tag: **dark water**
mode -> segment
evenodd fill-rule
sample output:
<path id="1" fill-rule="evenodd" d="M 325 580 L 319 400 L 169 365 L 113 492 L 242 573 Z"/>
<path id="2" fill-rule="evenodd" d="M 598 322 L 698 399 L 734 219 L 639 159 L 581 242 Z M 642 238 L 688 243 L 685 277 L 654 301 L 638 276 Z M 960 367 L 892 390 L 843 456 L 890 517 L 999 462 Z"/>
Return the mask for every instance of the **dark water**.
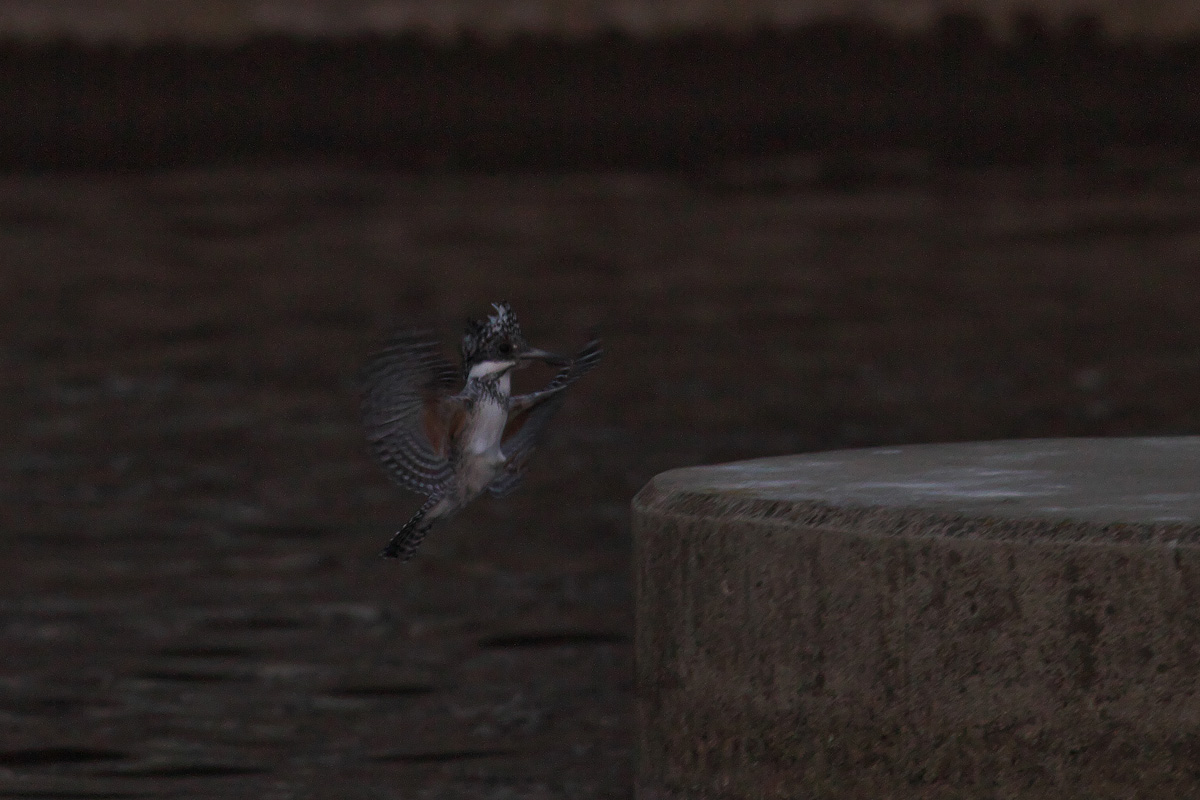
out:
<path id="1" fill-rule="evenodd" d="M 1200 171 L 1160 160 L 1149 166 L 1117 153 L 1105 170 L 940 172 L 916 157 L 887 155 L 868 184 L 831 187 L 805 158 L 741 165 L 684 177 L 642 174 L 421 178 L 316 165 L 126 176 L 7 177 L 0 182 L 0 290 L 4 298 L 2 366 L 0 657 L 0 798 L 629 798 L 633 765 L 628 499 L 653 474 L 670 466 L 833 447 L 1000 437 L 1196 432 L 1200 427 L 1200 329 L 1194 309 L 1200 275 Z M 374 554 L 417 502 L 394 491 L 363 453 L 350 376 L 390 323 L 413 319 L 451 331 L 501 297 L 512 301 L 535 344 L 569 350 L 597 325 L 610 345 L 606 362 L 574 391 L 524 490 L 502 502 L 485 501 L 433 535 L 412 565 L 377 560 Z"/>

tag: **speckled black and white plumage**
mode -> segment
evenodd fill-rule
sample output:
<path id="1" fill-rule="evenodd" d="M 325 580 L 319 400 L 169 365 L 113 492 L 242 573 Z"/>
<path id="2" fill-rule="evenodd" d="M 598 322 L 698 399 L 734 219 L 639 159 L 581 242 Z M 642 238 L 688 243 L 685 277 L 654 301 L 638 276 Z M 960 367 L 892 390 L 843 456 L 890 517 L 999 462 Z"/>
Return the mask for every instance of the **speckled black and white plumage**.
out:
<path id="1" fill-rule="evenodd" d="M 483 320 L 468 320 L 467 329 L 461 341 L 460 350 L 464 379 L 470 367 L 476 364 L 489 359 L 499 360 L 511 357 L 513 351 L 528 347 L 527 343 L 510 305 L 506 300 L 492 305 L 496 312 Z M 512 348 L 501 353 L 501 348 L 507 347 Z"/>
<path id="2" fill-rule="evenodd" d="M 547 425 L 564 401 L 565 389 L 597 365 L 603 353 L 598 339 L 590 342 L 571 360 L 529 347 L 509 304 L 494 304 L 496 313 L 481 321 L 470 322 L 461 344 L 462 366 L 460 371 L 449 364 L 428 332 L 401 331 L 367 362 L 360 375 L 363 421 L 373 453 L 396 483 L 428 498 L 416 515 L 396 534 L 381 555 L 411 559 L 433 523 L 452 516 L 485 491 L 501 497 L 517 488 Z M 540 359 L 565 364 L 543 391 L 511 396 L 511 371 L 521 364 Z"/>

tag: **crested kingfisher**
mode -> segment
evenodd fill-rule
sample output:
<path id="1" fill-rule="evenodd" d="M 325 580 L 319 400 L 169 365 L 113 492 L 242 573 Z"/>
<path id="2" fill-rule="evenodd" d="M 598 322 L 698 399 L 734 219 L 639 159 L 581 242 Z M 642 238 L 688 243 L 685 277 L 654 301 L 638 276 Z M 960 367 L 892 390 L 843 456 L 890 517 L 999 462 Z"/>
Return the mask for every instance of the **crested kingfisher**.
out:
<path id="1" fill-rule="evenodd" d="M 392 537 L 380 556 L 410 560 L 435 522 L 452 517 L 485 491 L 504 497 L 517 487 L 548 422 L 563 405 L 565 389 L 597 365 L 603 353 L 598 338 L 591 341 L 572 359 L 529 346 L 508 302 L 493 303 L 495 313 L 483 320 L 470 321 L 461 342 L 461 369 L 455 369 L 442 355 L 436 342 L 427 332 L 404 330 L 395 334 L 380 351 L 371 357 L 360 373 L 363 421 L 373 453 L 396 484 L 428 497 L 414 516 Z M 549 384 L 540 391 L 514 396 L 511 392 L 511 371 L 537 360 L 561 367 Z"/>

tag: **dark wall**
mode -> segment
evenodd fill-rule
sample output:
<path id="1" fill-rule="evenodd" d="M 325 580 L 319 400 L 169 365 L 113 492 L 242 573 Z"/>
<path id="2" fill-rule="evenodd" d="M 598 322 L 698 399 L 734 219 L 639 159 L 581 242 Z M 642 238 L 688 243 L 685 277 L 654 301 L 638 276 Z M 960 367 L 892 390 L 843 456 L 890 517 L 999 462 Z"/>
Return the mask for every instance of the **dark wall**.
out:
<path id="1" fill-rule="evenodd" d="M 689 167 L 712 161 L 815 149 L 919 148 L 948 161 L 1087 161 L 1111 146 L 1193 147 L 1200 116 L 1200 43 L 1111 42 L 1096 22 L 1085 18 L 1052 30 L 1032 16 L 1018 20 L 1016 39 L 996 40 L 981 19 L 949 15 L 931 34 L 899 34 L 861 24 L 829 23 L 739 37 L 706 33 L 645 41 L 612 34 L 580 42 L 527 38 L 500 45 L 468 40 L 449 46 L 412 37 L 315 40 L 260 38 L 238 45 L 153 44 L 146 47 L 0 44 L 0 167 L 7 169 L 141 168 L 247 159 L 350 158 L 420 170 L 466 170 Z"/>

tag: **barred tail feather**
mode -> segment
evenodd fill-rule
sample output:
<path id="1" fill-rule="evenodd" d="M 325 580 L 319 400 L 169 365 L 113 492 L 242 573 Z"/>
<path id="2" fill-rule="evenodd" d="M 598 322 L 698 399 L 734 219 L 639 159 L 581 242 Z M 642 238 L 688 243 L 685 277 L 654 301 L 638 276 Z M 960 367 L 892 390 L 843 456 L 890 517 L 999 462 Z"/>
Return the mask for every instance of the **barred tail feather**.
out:
<path id="1" fill-rule="evenodd" d="M 381 557 L 390 558 L 398 558 L 402 561 L 408 561 L 414 556 L 432 525 L 432 521 L 425 523 L 424 519 L 430 507 L 428 503 L 423 507 L 407 522 L 395 534 L 381 553 Z"/>

